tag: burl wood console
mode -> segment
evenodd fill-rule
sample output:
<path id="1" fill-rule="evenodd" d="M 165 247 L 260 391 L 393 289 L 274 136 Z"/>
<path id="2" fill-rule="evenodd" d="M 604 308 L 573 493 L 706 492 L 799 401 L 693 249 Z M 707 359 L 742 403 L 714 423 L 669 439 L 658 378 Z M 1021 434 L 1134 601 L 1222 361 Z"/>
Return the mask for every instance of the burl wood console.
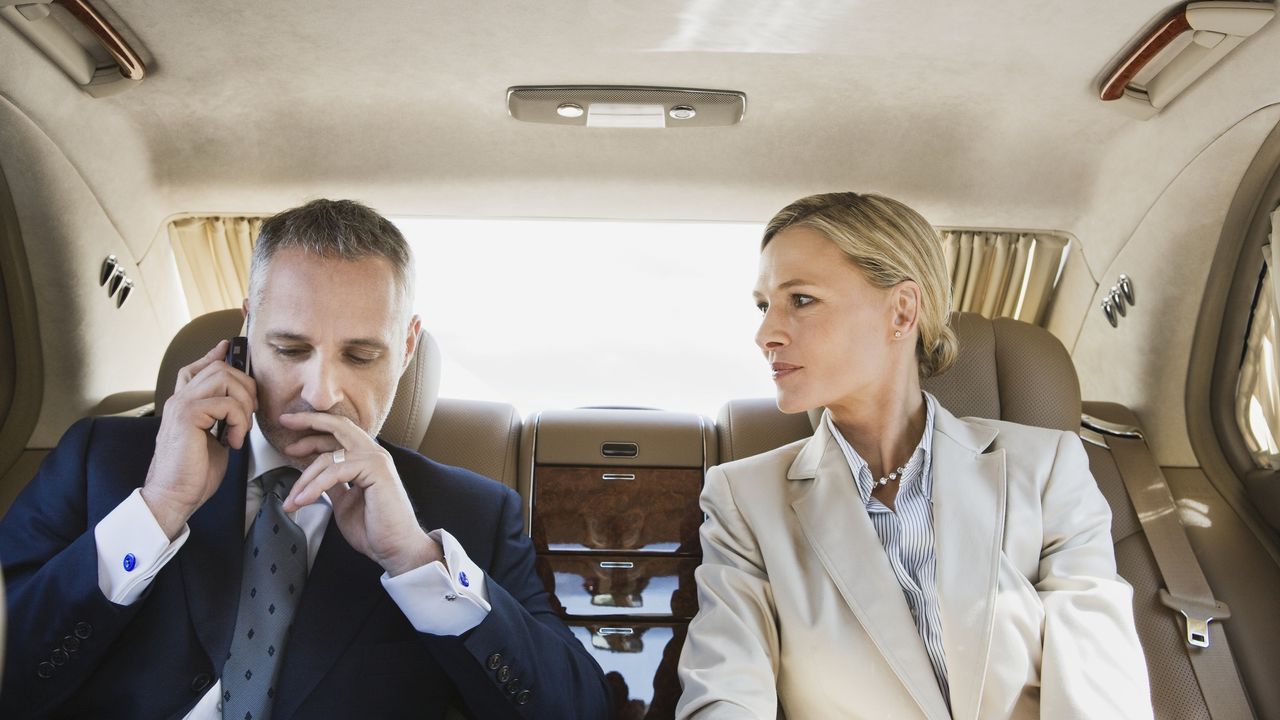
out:
<path id="1" fill-rule="evenodd" d="M 557 611 L 605 671 L 615 695 L 619 720 L 664 720 L 673 716 L 680 690 L 675 671 L 688 623 L 698 609 L 694 572 L 701 559 L 698 531 L 703 516 L 697 504 L 705 469 L 715 463 L 715 439 L 712 421 L 692 414 L 626 409 L 584 409 L 542 412 L 526 425 L 523 496 L 530 499 L 529 530 L 537 552 L 537 569 Z"/>

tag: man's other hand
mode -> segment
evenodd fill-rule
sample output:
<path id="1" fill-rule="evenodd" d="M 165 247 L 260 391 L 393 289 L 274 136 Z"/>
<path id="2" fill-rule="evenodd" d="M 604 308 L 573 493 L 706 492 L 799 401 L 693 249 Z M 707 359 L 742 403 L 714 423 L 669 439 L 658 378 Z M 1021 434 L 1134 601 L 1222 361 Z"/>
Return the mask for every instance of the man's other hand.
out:
<path id="1" fill-rule="evenodd" d="M 283 413 L 279 419 L 284 428 L 314 432 L 282 450 L 287 456 L 303 458 L 319 453 L 295 484 L 283 507 L 288 513 L 315 502 L 326 492 L 332 502 L 338 527 L 351 546 L 381 565 L 392 577 L 443 558 L 442 549 L 419 525 L 413 508 L 390 455 L 370 435 L 344 416 L 317 412 Z"/>

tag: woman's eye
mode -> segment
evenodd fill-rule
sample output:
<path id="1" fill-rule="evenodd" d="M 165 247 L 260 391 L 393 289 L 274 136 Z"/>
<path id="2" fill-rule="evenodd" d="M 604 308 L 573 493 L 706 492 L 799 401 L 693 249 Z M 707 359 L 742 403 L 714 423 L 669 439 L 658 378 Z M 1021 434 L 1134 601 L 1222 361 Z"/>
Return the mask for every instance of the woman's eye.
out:
<path id="1" fill-rule="evenodd" d="M 804 307 L 815 301 L 813 297 L 801 294 L 797 294 L 792 296 L 793 305 L 797 307 Z"/>
<path id="2" fill-rule="evenodd" d="M 767 312 L 768 308 L 768 303 L 764 302 L 759 302 L 756 306 L 757 308 L 762 314 Z"/>

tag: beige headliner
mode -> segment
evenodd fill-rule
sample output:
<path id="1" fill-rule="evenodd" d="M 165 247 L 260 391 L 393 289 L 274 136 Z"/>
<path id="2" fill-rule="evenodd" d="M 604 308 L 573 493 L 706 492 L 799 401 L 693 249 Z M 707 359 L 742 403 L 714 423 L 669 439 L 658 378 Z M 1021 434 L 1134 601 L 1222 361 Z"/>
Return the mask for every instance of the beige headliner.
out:
<path id="1" fill-rule="evenodd" d="M 16 186 L 33 162 L 64 179 L 72 168 L 96 203 L 41 195 L 34 179 L 19 206 L 28 243 L 60 242 L 88 265 L 122 241 L 145 278 L 152 309 L 139 332 L 161 343 L 179 314 L 159 228 L 177 213 L 270 212 L 311 195 L 350 195 L 396 215 L 656 218 L 760 221 L 801 193 L 842 188 L 879 191 L 906 199 L 938 225 L 1053 228 L 1080 240 L 1070 291 L 1057 308 L 1055 331 L 1072 346 L 1094 302 L 1095 288 L 1173 180 L 1218 137 L 1260 108 L 1279 102 L 1280 21 L 1263 29 L 1161 115 L 1142 123 L 1096 100 L 1097 81 L 1114 56 L 1170 7 L 1163 2 L 1098 0 L 1070 3 L 992 2 L 742 2 L 735 0 L 516 3 L 340 2 L 169 3 L 112 0 L 111 7 L 142 42 L 153 72 L 140 86 L 99 100 L 83 94 L 4 22 L 0 29 L 0 163 Z M 749 109 L 741 126 L 723 129 L 624 131 L 523 124 L 508 118 L 503 101 L 508 85 L 544 83 L 613 83 L 723 88 L 747 92 Z M 43 414 L 39 434 L 44 442 L 102 392 L 140 386 L 145 371 L 125 365 L 85 368 L 96 341 L 50 337 L 68 321 L 124 325 L 121 314 L 98 311 L 88 290 L 54 291 L 45 302 L 75 301 L 65 315 L 42 308 L 48 388 L 77 396 Z M 1144 250 L 1176 275 L 1202 259 Z M 1102 367 L 1101 349 L 1086 342 L 1074 350 L 1082 369 Z M 89 226 L 114 228 L 120 238 L 88 243 L 72 235 Z M 1143 396 L 1180 389 L 1186 376 L 1162 379 Z M 1197 211 L 1192 202 L 1159 223 L 1193 222 Z M 50 261 L 29 250 L 33 265 L 67 261 L 61 252 Z M 1185 462 L 1184 439 L 1165 458 Z M 1145 365 L 1121 363 L 1119 373 L 1147 372 Z M 34 271 L 56 285 L 56 265 Z M 74 212 L 79 220 L 54 221 L 58 212 Z M 1234 153 L 1252 157 L 1247 140 Z"/>

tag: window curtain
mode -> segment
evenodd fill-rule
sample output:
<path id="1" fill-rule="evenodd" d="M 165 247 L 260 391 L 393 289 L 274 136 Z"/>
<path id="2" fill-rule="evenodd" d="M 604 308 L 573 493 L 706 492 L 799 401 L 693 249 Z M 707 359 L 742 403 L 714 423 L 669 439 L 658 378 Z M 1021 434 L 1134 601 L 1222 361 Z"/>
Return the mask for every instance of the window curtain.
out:
<path id="1" fill-rule="evenodd" d="M 193 217 L 172 221 L 167 228 L 190 313 L 193 318 L 209 312 L 240 306 L 247 294 L 251 256 L 263 219 L 262 217 Z"/>
<path id="2" fill-rule="evenodd" d="M 1280 226 L 1280 208 L 1272 212 L 1270 241 L 1263 249 L 1266 271 L 1258 290 L 1252 322 L 1238 381 L 1235 412 L 1237 424 L 1258 467 L 1280 469 L 1280 368 L 1277 364 L 1277 340 L 1280 336 L 1280 297 L 1280 290 L 1272 280 L 1280 265 L 1280 247 L 1276 243 Z"/>
<path id="3" fill-rule="evenodd" d="M 988 318 L 1009 317 L 1039 324 L 1052 293 L 1067 242 L 1065 238 L 1047 234 L 944 230 L 942 234 L 946 259 L 952 283 L 953 309 L 979 313 Z"/>

